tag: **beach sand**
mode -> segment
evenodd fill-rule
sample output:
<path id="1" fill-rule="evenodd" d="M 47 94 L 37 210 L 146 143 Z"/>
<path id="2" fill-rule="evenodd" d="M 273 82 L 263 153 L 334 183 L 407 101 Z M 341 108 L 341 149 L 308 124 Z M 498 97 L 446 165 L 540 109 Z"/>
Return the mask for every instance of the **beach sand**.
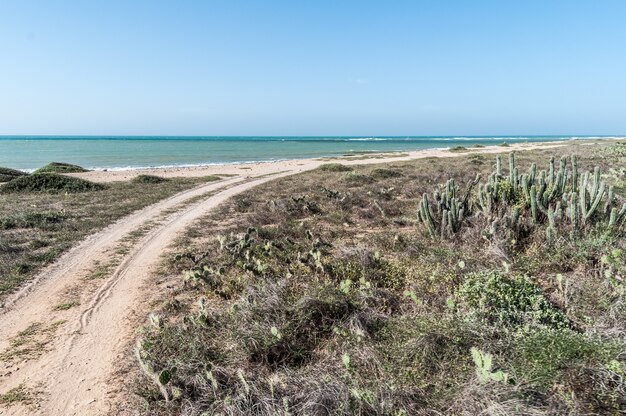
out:
<path id="1" fill-rule="evenodd" d="M 72 174 L 70 175 L 96 182 L 108 182 L 129 180 L 139 175 L 154 175 L 166 178 L 183 177 L 199 177 L 213 175 L 234 175 L 246 177 L 274 174 L 284 171 L 291 171 L 302 172 L 314 169 L 325 163 L 340 163 L 348 165 L 358 165 L 397 162 L 431 157 L 440 158 L 453 157 L 470 153 L 478 153 L 489 154 L 522 150 L 529 150 L 541 148 L 551 148 L 564 146 L 572 142 L 557 141 L 553 142 L 511 144 L 507 146 L 488 146 L 480 148 L 469 148 L 465 151 L 458 151 L 452 152 L 447 149 L 426 149 L 406 152 L 371 154 L 328 158 L 298 159 L 252 163 L 214 165 L 195 167 L 175 167 L 120 170 L 101 170 Z"/>

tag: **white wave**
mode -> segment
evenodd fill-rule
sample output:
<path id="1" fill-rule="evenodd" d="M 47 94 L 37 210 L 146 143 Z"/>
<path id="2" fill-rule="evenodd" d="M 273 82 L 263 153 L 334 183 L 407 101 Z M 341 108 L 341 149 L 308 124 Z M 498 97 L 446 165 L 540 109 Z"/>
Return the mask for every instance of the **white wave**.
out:
<path id="1" fill-rule="evenodd" d="M 371 137 L 373 138 L 350 138 L 346 140 L 349 141 L 386 141 L 391 140 L 393 139 L 385 138 L 375 138 Z"/>

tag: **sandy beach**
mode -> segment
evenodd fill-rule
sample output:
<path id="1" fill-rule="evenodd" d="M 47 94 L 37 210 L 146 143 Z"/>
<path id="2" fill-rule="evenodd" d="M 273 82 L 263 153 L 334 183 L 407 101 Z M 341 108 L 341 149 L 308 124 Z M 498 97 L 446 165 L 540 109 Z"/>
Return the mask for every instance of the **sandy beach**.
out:
<path id="1" fill-rule="evenodd" d="M 92 181 L 101 183 L 130 180 L 139 175 L 154 175 L 166 178 L 183 177 L 199 177 L 213 175 L 234 175 L 248 177 L 272 174 L 284 171 L 304 172 L 316 168 L 325 163 L 342 163 L 348 165 L 359 165 L 396 162 L 433 157 L 438 158 L 448 158 L 470 153 L 482 153 L 486 154 L 543 148 L 553 148 L 565 146 L 568 142 L 557 141 L 553 142 L 511 144 L 507 146 L 488 146 L 480 148 L 469 148 L 465 151 L 454 152 L 447 149 L 428 149 L 405 152 L 372 154 L 331 158 L 297 159 L 255 163 L 228 164 L 193 167 L 153 168 L 125 170 L 99 170 L 82 173 L 70 174 L 73 176 Z"/>

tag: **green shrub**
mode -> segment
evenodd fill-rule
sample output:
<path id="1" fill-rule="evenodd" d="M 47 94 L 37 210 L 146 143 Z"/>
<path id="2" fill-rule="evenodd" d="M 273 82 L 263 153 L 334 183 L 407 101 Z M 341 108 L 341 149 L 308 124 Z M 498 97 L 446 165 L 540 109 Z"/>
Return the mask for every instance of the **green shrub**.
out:
<path id="1" fill-rule="evenodd" d="M 402 172 L 399 171 L 394 169 L 382 168 L 378 168 L 373 170 L 372 169 L 371 176 L 378 179 L 380 179 L 395 178 L 403 176 Z"/>
<path id="2" fill-rule="evenodd" d="M 462 146 L 456 146 L 449 148 L 448 151 L 453 152 L 464 152 L 468 150 L 466 147 Z"/>
<path id="3" fill-rule="evenodd" d="M 18 170 L 8 168 L 0 167 L 0 183 L 7 182 L 8 182 L 18 177 L 28 175 L 25 172 Z"/>
<path id="4" fill-rule="evenodd" d="M 324 164 L 320 165 L 318 169 L 322 171 L 335 172 L 346 172 L 351 171 L 354 169 L 352 167 L 348 166 L 338 163 L 326 163 L 328 164 Z"/>
<path id="5" fill-rule="evenodd" d="M 538 287 L 523 277 L 508 278 L 497 272 L 481 272 L 470 274 L 460 288 L 457 294 L 461 300 L 470 310 L 473 315 L 492 324 L 519 327 L 525 325 L 537 325 L 552 328 L 564 328 L 570 325 L 569 321 L 563 313 L 552 305 L 543 295 Z"/>
<path id="6" fill-rule="evenodd" d="M 103 185 L 87 181 L 82 179 L 49 173 L 50 174 L 34 174 L 26 176 L 22 176 L 13 180 L 0 188 L 0 193 L 11 193 L 40 192 L 55 193 L 76 193 L 100 190 L 105 188 Z"/>
<path id="7" fill-rule="evenodd" d="M 354 172 L 348 172 L 345 177 L 345 180 L 350 183 L 356 185 L 371 184 L 369 183 L 376 182 L 374 178 L 370 176 L 361 174 Z"/>
<path id="8" fill-rule="evenodd" d="M 35 173 L 76 173 L 87 172 L 88 170 L 80 166 L 67 163 L 56 162 L 52 162 L 42 167 L 35 171 Z"/>
<path id="9" fill-rule="evenodd" d="M 624 353 L 624 345 L 613 342 L 604 341 L 598 338 L 592 338 L 568 329 L 542 329 L 523 336 L 516 344 L 516 348 L 513 359 L 516 375 L 522 379 L 542 388 L 549 388 L 559 381 L 567 370 L 600 364 L 605 365 L 617 359 L 619 355 Z"/>
<path id="10" fill-rule="evenodd" d="M 134 178 L 133 177 L 133 182 L 147 184 L 152 184 L 161 183 L 168 180 L 167 178 L 151 175 L 140 174 Z"/>

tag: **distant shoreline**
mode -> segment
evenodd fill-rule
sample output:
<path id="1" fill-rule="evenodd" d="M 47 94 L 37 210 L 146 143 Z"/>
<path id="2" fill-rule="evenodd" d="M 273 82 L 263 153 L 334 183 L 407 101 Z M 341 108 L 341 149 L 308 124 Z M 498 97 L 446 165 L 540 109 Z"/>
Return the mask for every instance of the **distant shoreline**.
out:
<path id="1" fill-rule="evenodd" d="M 566 146 L 570 142 L 558 141 L 552 142 L 530 143 L 518 143 L 505 146 L 499 145 L 486 146 L 451 152 L 450 148 L 425 149 L 403 152 L 394 152 L 358 155 L 300 159 L 289 159 L 273 161 L 251 162 L 207 165 L 203 166 L 138 168 L 123 170 L 93 170 L 89 172 L 70 174 L 70 175 L 97 182 L 109 182 L 129 180 L 139 175 L 154 175 L 166 178 L 183 177 L 197 177 L 213 175 L 241 175 L 246 176 L 269 175 L 290 169 L 305 171 L 315 168 L 325 163 L 340 163 L 348 165 L 390 163 L 432 157 L 440 158 L 453 157 L 470 153 L 480 153 L 489 154 L 513 151 L 531 150 L 541 148 L 552 148 Z M 588 144 L 595 144 L 593 140 Z"/>
<path id="2" fill-rule="evenodd" d="M 146 137 L 63 137 L 5 136 L 0 138 L 0 166 L 27 171 L 32 171 L 50 162 L 64 162 L 78 165 L 94 170 L 125 171 L 130 170 L 191 168 L 279 162 L 294 159 L 308 159 L 408 152 L 427 150 L 440 150 L 452 147 L 492 146 L 504 143 L 510 144 L 564 142 L 575 140 L 615 140 L 622 136 L 451 136 L 429 137 L 422 136 L 404 137 L 369 137 L 361 136 L 311 137 L 180 137 L 172 136 Z"/>

